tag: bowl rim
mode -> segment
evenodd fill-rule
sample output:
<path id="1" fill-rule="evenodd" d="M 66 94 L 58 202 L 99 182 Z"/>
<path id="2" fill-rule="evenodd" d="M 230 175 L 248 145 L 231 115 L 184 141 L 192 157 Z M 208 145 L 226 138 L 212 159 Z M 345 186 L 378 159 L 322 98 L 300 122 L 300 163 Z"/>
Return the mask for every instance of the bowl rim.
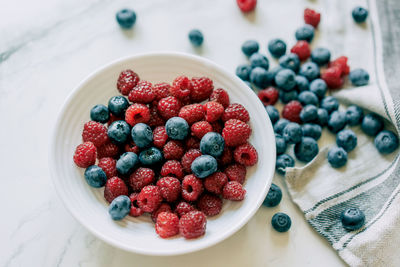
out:
<path id="1" fill-rule="evenodd" d="M 56 168 L 54 162 L 54 157 L 57 153 L 56 149 L 57 131 L 60 126 L 63 115 L 66 111 L 71 102 L 79 91 L 96 76 L 101 72 L 116 65 L 133 60 L 141 59 L 149 57 L 174 57 L 196 61 L 202 64 L 211 66 L 238 84 L 242 89 L 252 91 L 248 95 L 253 101 L 255 105 L 261 106 L 264 112 L 263 116 L 272 131 L 272 124 L 268 115 L 255 93 L 240 79 L 235 75 L 229 72 L 216 63 L 206 58 L 199 56 L 181 52 L 169 51 L 163 51 L 161 52 L 150 52 L 142 53 L 121 57 L 97 68 L 93 71 L 74 87 L 65 100 L 57 114 L 57 118 L 52 130 L 48 158 L 51 180 L 58 196 L 63 204 L 71 215 L 92 234 L 103 241 L 117 248 L 127 251 L 144 255 L 159 256 L 173 256 L 186 254 L 202 250 L 217 244 L 231 236 L 243 227 L 254 215 L 258 210 L 266 196 L 270 187 L 274 176 L 275 168 L 271 168 L 264 176 L 269 177 L 265 191 L 260 194 L 254 208 L 243 217 L 240 222 L 222 235 L 208 242 L 198 246 L 194 246 L 182 247 L 181 251 L 173 252 L 165 252 L 161 251 L 151 252 L 135 247 L 131 247 L 117 242 L 102 233 L 92 228 L 89 224 L 85 223 L 71 206 L 58 186 L 54 177 L 57 176 Z M 271 154 L 276 155 L 276 145 L 270 147 Z M 271 166 L 275 166 L 276 158 L 274 155 L 272 158 L 273 162 Z M 276 136 L 271 132 L 272 141 L 274 142 Z"/>

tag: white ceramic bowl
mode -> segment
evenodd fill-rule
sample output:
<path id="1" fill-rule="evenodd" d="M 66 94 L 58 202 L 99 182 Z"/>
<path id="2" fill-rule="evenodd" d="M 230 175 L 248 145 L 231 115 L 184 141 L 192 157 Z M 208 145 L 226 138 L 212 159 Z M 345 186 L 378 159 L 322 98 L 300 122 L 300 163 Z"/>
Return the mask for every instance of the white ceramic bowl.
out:
<path id="1" fill-rule="evenodd" d="M 238 78 L 207 59 L 190 55 L 178 53 L 152 53 L 134 56 L 118 60 L 94 72 L 77 87 L 68 98 L 59 115 L 54 132 L 50 154 L 51 175 L 58 193 L 68 209 L 77 220 L 96 236 L 110 244 L 125 250 L 148 255 L 174 255 L 192 252 L 211 246 L 229 237 L 243 226 L 255 214 L 265 197 L 272 181 L 275 165 L 275 145 L 273 129 L 267 113 L 255 94 Z M 259 157 L 258 164 L 248 169 L 245 186 L 247 193 L 245 200 L 240 202 L 225 201 L 220 215 L 208 219 L 206 233 L 203 237 L 193 240 L 186 240 L 182 237 L 167 239 L 159 238 L 154 229 L 154 225 L 149 216 L 143 216 L 136 218 L 128 216 L 121 221 L 113 221 L 108 214 L 108 204 L 103 197 L 103 188 L 99 189 L 91 188 L 86 182 L 83 175 L 84 170 L 75 166 L 72 158 L 76 146 L 81 143 L 81 133 L 84 123 L 90 120 L 89 111 L 96 104 L 107 104 L 110 97 L 118 94 L 116 87 L 116 80 L 121 71 L 130 68 L 139 74 L 140 78 L 154 83 L 163 81 L 170 82 L 179 75 L 196 76 L 207 76 L 213 80 L 215 88 L 222 87 L 228 91 L 231 99 L 231 103 L 236 102 L 243 104 L 249 112 L 253 131 L 250 141 L 257 149 Z"/>

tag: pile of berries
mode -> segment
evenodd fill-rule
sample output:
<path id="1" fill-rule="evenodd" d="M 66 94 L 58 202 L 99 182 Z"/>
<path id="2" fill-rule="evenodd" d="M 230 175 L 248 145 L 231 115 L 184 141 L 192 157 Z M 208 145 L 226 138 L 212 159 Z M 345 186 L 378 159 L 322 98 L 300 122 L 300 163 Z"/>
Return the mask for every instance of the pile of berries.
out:
<path id="1" fill-rule="evenodd" d="M 240 103 L 231 103 L 227 92 L 223 88 L 214 89 L 213 81 L 206 77 L 193 77 L 179 76 L 171 84 L 165 83 L 154 84 L 143 80 L 132 70 L 121 71 L 116 86 L 122 95 L 112 97 L 106 105 L 95 105 L 90 112 L 91 121 L 85 123 L 82 134 L 83 143 L 76 148 L 73 159 L 78 167 L 86 168 L 84 176 L 89 185 L 96 188 L 104 187 L 104 198 L 110 203 L 109 212 L 113 220 L 120 220 L 128 215 L 136 217 L 148 212 L 155 223 L 155 230 L 160 237 L 167 238 L 179 234 L 188 239 L 199 237 L 204 234 L 206 229 L 206 216 L 214 216 L 220 213 L 223 203 L 222 199 L 240 201 L 244 199 L 246 191 L 243 187 L 246 176 L 246 167 L 255 165 L 258 160 L 257 151 L 248 141 L 252 131 L 248 123 L 250 119 L 248 111 Z"/>

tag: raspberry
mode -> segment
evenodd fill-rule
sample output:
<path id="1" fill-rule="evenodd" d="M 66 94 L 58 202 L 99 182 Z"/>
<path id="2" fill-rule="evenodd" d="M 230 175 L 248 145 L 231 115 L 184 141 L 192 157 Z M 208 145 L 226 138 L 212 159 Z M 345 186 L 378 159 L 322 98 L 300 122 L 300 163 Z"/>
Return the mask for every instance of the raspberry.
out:
<path id="1" fill-rule="evenodd" d="M 265 106 L 270 105 L 274 105 L 277 101 L 279 96 L 279 92 L 276 88 L 272 87 L 270 87 L 259 91 L 258 96 L 261 101 L 264 105 Z"/>
<path id="2" fill-rule="evenodd" d="M 206 77 L 195 77 L 191 79 L 191 92 L 190 96 L 192 101 L 195 102 L 201 102 L 209 98 L 214 88 L 212 80 Z"/>
<path id="3" fill-rule="evenodd" d="M 223 127 L 224 127 L 222 122 L 220 121 L 214 121 L 216 122 L 212 122 L 211 125 L 213 129 L 213 131 L 218 133 L 222 133 Z"/>
<path id="4" fill-rule="evenodd" d="M 148 185 L 143 188 L 139 194 L 137 198 L 137 201 L 140 208 L 145 212 L 150 212 L 150 213 L 157 209 L 161 203 L 162 199 L 161 193 L 159 187 L 152 185 Z"/>
<path id="5" fill-rule="evenodd" d="M 86 168 L 90 166 L 95 164 L 96 158 L 96 148 L 92 142 L 85 142 L 85 143 L 78 145 L 75 151 L 73 158 L 74 161 L 77 166 L 82 168 Z"/>
<path id="6" fill-rule="evenodd" d="M 155 174 L 153 170 L 151 169 L 141 167 L 137 169 L 130 175 L 129 179 L 129 183 L 131 187 L 134 191 L 139 191 L 146 186 L 154 182 L 155 178 Z"/>
<path id="7" fill-rule="evenodd" d="M 116 160 L 110 157 L 104 157 L 106 158 L 101 158 L 98 163 L 98 165 L 105 173 L 108 179 L 112 177 L 117 176 L 116 164 Z"/>
<path id="8" fill-rule="evenodd" d="M 131 201 L 131 209 L 129 215 L 135 217 L 141 216 L 144 212 L 138 205 L 137 203 L 137 199 L 139 194 L 137 193 L 132 193 L 129 197 Z"/>
<path id="9" fill-rule="evenodd" d="M 112 143 L 110 141 L 101 146 L 97 149 L 97 157 L 100 159 L 106 157 L 116 158 L 119 154 L 119 148 L 116 144 Z"/>
<path id="10" fill-rule="evenodd" d="M 226 183 L 223 189 L 222 195 L 224 199 L 232 200 L 236 201 L 240 201 L 244 199 L 246 192 L 246 191 L 239 182 L 234 181 L 230 181 Z"/>
<path id="11" fill-rule="evenodd" d="M 196 201 L 203 191 L 203 186 L 202 181 L 198 178 L 191 174 L 185 176 L 182 182 L 182 196 L 184 200 L 189 201 Z"/>
<path id="12" fill-rule="evenodd" d="M 350 68 L 347 63 L 348 59 L 347 57 L 343 56 L 341 56 L 328 64 L 328 68 L 333 67 L 337 67 L 339 68 L 341 72 L 340 74 L 341 76 L 346 75 L 348 75 L 350 72 Z"/>
<path id="13" fill-rule="evenodd" d="M 236 119 L 246 122 L 250 119 L 248 111 L 240 104 L 236 103 L 232 104 L 230 104 L 225 110 L 223 115 L 222 116 L 222 120 L 225 122 L 231 119 Z"/>
<path id="14" fill-rule="evenodd" d="M 170 159 L 174 159 L 178 160 L 181 159 L 181 158 L 184 153 L 184 148 L 181 142 L 173 140 L 167 142 L 163 149 L 164 158 L 168 160 Z"/>
<path id="15" fill-rule="evenodd" d="M 194 123 L 191 127 L 191 134 L 200 139 L 206 134 L 206 133 L 214 131 L 210 123 L 206 121 L 201 121 Z"/>
<path id="16" fill-rule="evenodd" d="M 304 11 L 304 19 L 305 23 L 311 25 L 315 28 L 317 28 L 320 21 L 320 13 L 317 12 L 311 9 L 307 8 Z"/>
<path id="17" fill-rule="evenodd" d="M 181 201 L 176 207 L 174 211 L 174 212 L 178 214 L 179 217 L 181 217 L 187 213 L 191 211 L 195 211 L 196 209 L 195 207 L 184 201 Z"/>
<path id="18" fill-rule="evenodd" d="M 298 55 L 299 59 L 302 61 L 303 61 L 310 57 L 311 53 L 311 50 L 308 42 L 303 40 L 299 40 L 291 49 L 291 52 Z"/>
<path id="19" fill-rule="evenodd" d="M 218 163 L 221 165 L 227 165 L 231 163 L 233 159 L 232 151 L 231 151 L 229 147 L 224 147 L 224 149 L 223 153 L 219 159 L 218 158 Z"/>
<path id="20" fill-rule="evenodd" d="M 180 182 L 177 178 L 173 177 L 164 177 L 159 180 L 158 179 L 157 185 L 160 189 L 162 197 L 168 202 L 173 202 L 177 200 L 180 196 L 181 190 L 181 186 Z"/>
<path id="21" fill-rule="evenodd" d="M 115 176 L 107 180 L 104 191 L 104 198 L 111 204 L 112 200 L 121 195 L 128 195 L 128 188 L 125 183 L 122 179 Z"/>
<path id="22" fill-rule="evenodd" d="M 237 0 L 237 4 L 239 8 L 240 8 L 242 12 L 249 12 L 255 9 L 257 2 L 257 0 Z"/>
<path id="23" fill-rule="evenodd" d="M 161 169 L 160 173 L 162 177 L 170 176 L 178 178 L 180 180 L 184 177 L 183 168 L 180 162 L 176 160 L 169 160 L 165 162 Z"/>
<path id="24" fill-rule="evenodd" d="M 209 101 L 215 101 L 223 105 L 224 108 L 226 108 L 229 106 L 230 102 L 229 96 L 227 92 L 223 89 L 221 88 L 220 88 L 213 90 L 213 91 L 209 99 L 211 100 Z"/>
<path id="25" fill-rule="evenodd" d="M 125 114 L 125 121 L 132 126 L 133 126 L 138 123 L 147 123 L 150 119 L 150 113 L 149 108 L 145 105 L 137 103 L 134 104 L 128 107 Z"/>
<path id="26" fill-rule="evenodd" d="M 198 138 L 191 136 L 192 137 L 187 138 L 185 142 L 185 145 L 187 149 L 199 149 L 200 145 L 200 140 Z"/>
<path id="27" fill-rule="evenodd" d="M 206 190 L 212 193 L 218 194 L 222 194 L 222 190 L 224 186 L 228 181 L 227 175 L 224 173 L 220 172 L 216 172 L 204 179 L 204 186 Z"/>
<path id="28" fill-rule="evenodd" d="M 198 208 L 207 216 L 214 216 L 220 213 L 220 212 L 222 208 L 222 200 L 217 196 L 209 194 L 203 194 L 199 199 L 197 203 Z"/>
<path id="29" fill-rule="evenodd" d="M 325 82 L 330 89 L 336 89 L 340 88 L 343 84 L 344 83 L 344 79 L 341 76 L 342 71 L 341 71 L 339 67 L 330 67 L 322 71 L 321 76 L 321 77 Z"/>
<path id="30" fill-rule="evenodd" d="M 84 142 L 92 142 L 96 147 L 100 147 L 108 141 L 107 128 L 102 124 L 98 122 L 92 121 L 90 121 L 84 124 L 84 128 L 82 134 L 82 138 Z"/>
<path id="31" fill-rule="evenodd" d="M 199 237 L 205 234 L 207 221 L 204 213 L 199 211 L 191 211 L 182 216 L 179 221 L 179 231 L 182 236 L 187 239 L 191 239 Z"/>
<path id="32" fill-rule="evenodd" d="M 189 125 L 190 125 L 198 121 L 200 121 L 204 119 L 204 114 L 203 106 L 200 104 L 190 104 L 192 105 L 187 105 L 182 107 L 179 112 L 179 117 L 180 117 L 186 120 Z"/>
<path id="33" fill-rule="evenodd" d="M 122 120 L 123 118 L 118 117 L 111 113 L 110 112 L 110 117 L 107 123 L 108 126 L 112 124 L 113 122 L 118 120 Z"/>
<path id="34" fill-rule="evenodd" d="M 222 132 L 222 135 L 224 139 L 227 146 L 237 146 L 246 143 L 251 134 L 252 130 L 251 130 L 250 126 L 242 121 L 235 119 L 231 119 L 226 122 Z"/>
<path id="35" fill-rule="evenodd" d="M 191 173 L 191 165 L 194 160 L 198 157 L 202 155 L 202 153 L 197 149 L 189 149 L 183 156 L 181 160 L 181 162 L 183 169 L 186 173 Z"/>
<path id="36" fill-rule="evenodd" d="M 168 139 L 168 136 L 166 132 L 165 126 L 157 126 L 153 131 L 153 142 L 154 146 L 161 149 L 164 146 Z"/>
<path id="37" fill-rule="evenodd" d="M 132 140 L 131 142 L 130 142 L 126 144 L 125 143 L 124 150 L 126 152 L 132 152 L 136 154 L 139 154 L 140 149 L 139 148 Z"/>
<path id="38" fill-rule="evenodd" d="M 138 103 L 142 103 L 147 104 L 145 103 L 150 103 L 155 99 L 155 95 L 153 91 L 152 85 L 150 82 L 144 81 L 140 81 L 130 92 L 128 98 L 131 102 Z"/>
<path id="39" fill-rule="evenodd" d="M 150 118 L 148 122 L 146 123 L 150 126 L 153 127 L 157 126 L 161 126 L 165 124 L 165 122 L 163 118 L 158 114 L 157 103 L 152 102 L 154 103 L 152 104 L 151 104 L 149 109 L 150 113 Z"/>
<path id="40" fill-rule="evenodd" d="M 247 143 L 239 146 L 235 148 L 234 153 L 234 157 L 235 161 L 246 166 L 251 166 L 255 165 L 258 161 L 258 155 L 257 151 L 251 144 Z"/>
<path id="41" fill-rule="evenodd" d="M 233 164 L 225 168 L 224 172 L 228 178 L 229 181 L 235 181 L 241 183 L 239 184 L 243 184 L 245 180 L 246 176 L 246 168 L 244 165 L 238 164 Z"/>
<path id="42" fill-rule="evenodd" d="M 168 203 L 163 203 L 158 207 L 159 208 L 151 213 L 151 218 L 154 223 L 158 222 L 157 221 L 157 218 L 160 213 L 163 212 L 167 212 L 171 213 L 172 212 L 171 207 Z"/>
<path id="43" fill-rule="evenodd" d="M 167 83 L 158 83 L 153 86 L 153 91 L 155 96 L 155 100 L 161 100 L 161 99 L 166 97 L 169 96 L 170 85 Z"/>
<path id="44" fill-rule="evenodd" d="M 190 99 L 191 89 L 191 83 L 189 79 L 185 76 L 179 76 L 173 81 L 169 91 L 171 95 L 184 102 L 188 101 Z"/>
<path id="45" fill-rule="evenodd" d="M 133 71 L 128 69 L 129 70 L 122 71 L 119 76 L 117 83 L 117 86 L 119 93 L 120 91 L 122 95 L 128 95 L 131 90 L 136 86 L 139 81 L 140 80 L 138 75 L 134 72 Z"/>
<path id="46" fill-rule="evenodd" d="M 181 107 L 181 103 L 176 97 L 170 96 L 165 98 L 164 98 L 159 101 L 157 106 L 159 114 L 165 119 L 169 119 L 169 118 L 177 116 Z"/>
<path id="47" fill-rule="evenodd" d="M 155 227 L 156 233 L 162 238 L 168 238 L 177 235 L 179 232 L 179 219 L 177 215 L 169 212 L 162 212 L 157 216 L 157 221 Z"/>
<path id="48" fill-rule="evenodd" d="M 301 121 L 300 117 L 300 113 L 303 107 L 299 101 L 298 101 L 295 100 L 291 101 L 287 104 L 284 107 L 282 111 L 282 117 L 288 120 L 293 122 L 300 123 Z"/>
<path id="49" fill-rule="evenodd" d="M 218 120 L 222 115 L 224 112 L 224 108 L 220 103 L 213 101 L 209 102 L 208 102 L 203 105 L 205 113 L 205 117 L 206 121 L 210 122 L 214 122 Z"/>

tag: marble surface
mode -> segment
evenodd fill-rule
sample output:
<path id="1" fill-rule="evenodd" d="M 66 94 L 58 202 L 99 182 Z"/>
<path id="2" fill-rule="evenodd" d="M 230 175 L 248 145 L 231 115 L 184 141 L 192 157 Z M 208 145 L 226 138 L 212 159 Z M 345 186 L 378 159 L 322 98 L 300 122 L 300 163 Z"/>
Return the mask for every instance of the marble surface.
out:
<path id="1" fill-rule="evenodd" d="M 240 52 L 240 46 L 243 41 L 250 38 L 260 40 L 264 53 L 266 41 L 276 36 L 286 39 L 290 47 L 295 42 L 293 32 L 302 22 L 302 11 L 305 6 L 315 7 L 330 15 L 325 16 L 315 42 L 332 48 L 334 56 L 345 52 L 344 46 L 333 36 L 342 29 L 327 22 L 343 17 L 349 18 L 349 10 L 343 10 L 343 1 L 274 0 L 260 1 L 256 12 L 246 16 L 242 15 L 233 0 L 207 1 L 175 1 L 71 0 L 42 0 L 38 1 L 16 0 L 4 3 L 0 9 L 0 111 L 3 127 L 0 133 L 0 153 L 2 184 L 0 191 L 0 202 L 3 216 L 0 225 L 0 266 L 11 267 L 20 266 L 232 266 L 340 266 L 344 264 L 325 240 L 312 230 L 285 191 L 282 203 L 274 209 L 261 208 L 245 227 L 222 243 L 199 252 L 173 257 L 150 257 L 121 251 L 97 239 L 82 227 L 67 211 L 56 195 L 48 170 L 48 151 L 54 123 L 61 106 L 69 93 L 82 79 L 97 68 L 117 58 L 142 52 L 172 50 L 202 55 L 233 71 L 236 65 L 247 60 Z M 137 24 L 132 31 L 122 31 L 115 22 L 115 12 L 123 7 L 132 7 L 138 14 Z M 292 216 L 293 226 L 288 233 L 280 234 L 272 230 L 269 220 L 276 211 L 284 211 Z M 202 29 L 206 40 L 202 49 L 194 51 L 187 39 L 187 32 L 194 27 Z M 347 39 L 354 45 L 361 45 L 362 41 Z M 276 177 L 274 182 L 280 185 L 282 177 Z"/>

